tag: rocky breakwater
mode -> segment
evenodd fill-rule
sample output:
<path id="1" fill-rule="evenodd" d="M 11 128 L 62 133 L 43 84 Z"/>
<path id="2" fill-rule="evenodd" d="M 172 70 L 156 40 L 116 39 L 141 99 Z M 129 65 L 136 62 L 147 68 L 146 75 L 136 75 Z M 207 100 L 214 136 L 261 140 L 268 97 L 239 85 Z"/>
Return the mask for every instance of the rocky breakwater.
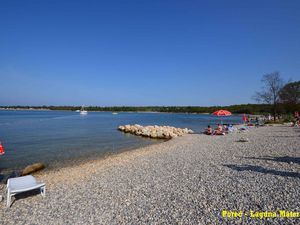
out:
<path id="1" fill-rule="evenodd" d="M 170 126 L 156 126 L 158 125 L 152 126 L 143 126 L 136 124 L 135 125 L 131 125 L 119 126 L 118 129 L 126 133 L 129 133 L 145 137 L 156 138 L 165 139 L 169 139 L 185 135 L 183 134 L 188 134 L 193 133 L 193 131 L 187 128 L 181 129 L 183 128 L 178 128 Z"/>

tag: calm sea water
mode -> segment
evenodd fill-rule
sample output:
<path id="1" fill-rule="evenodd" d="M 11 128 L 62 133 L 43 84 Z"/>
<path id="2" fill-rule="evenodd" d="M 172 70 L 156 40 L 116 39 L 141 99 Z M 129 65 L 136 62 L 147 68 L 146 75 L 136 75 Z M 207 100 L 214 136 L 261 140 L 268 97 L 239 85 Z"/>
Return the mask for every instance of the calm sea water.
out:
<path id="1" fill-rule="evenodd" d="M 42 162 L 46 163 L 47 167 L 64 164 L 78 160 L 98 157 L 107 154 L 160 142 L 159 140 L 154 140 L 123 133 L 117 130 L 117 126 L 128 124 L 153 125 L 169 125 L 184 128 L 188 128 L 192 129 L 196 132 L 200 132 L 209 124 L 214 125 L 220 122 L 221 118 L 209 115 L 191 114 L 146 113 L 121 113 L 114 115 L 108 112 L 90 112 L 85 117 L 76 112 L 62 111 L 0 111 L 0 139 L 6 151 L 4 155 L 0 156 L 0 169 L 4 171 L 20 169 L 30 164 L 37 162 Z M 221 119 L 225 123 L 234 123 L 241 122 L 241 116 L 232 116 Z"/>

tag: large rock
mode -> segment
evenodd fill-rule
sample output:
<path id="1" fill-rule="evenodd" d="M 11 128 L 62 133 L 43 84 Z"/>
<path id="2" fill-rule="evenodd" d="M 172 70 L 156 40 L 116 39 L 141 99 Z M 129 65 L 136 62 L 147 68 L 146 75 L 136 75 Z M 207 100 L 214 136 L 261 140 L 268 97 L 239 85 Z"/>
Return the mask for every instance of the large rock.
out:
<path id="1" fill-rule="evenodd" d="M 164 138 L 163 132 L 164 131 L 161 130 L 157 131 L 157 138 Z"/>
<path id="2" fill-rule="evenodd" d="M 37 163 L 30 165 L 25 168 L 21 173 L 21 176 L 23 176 L 34 173 L 35 172 L 39 171 L 45 168 L 45 165 L 42 163 Z"/>
<path id="3" fill-rule="evenodd" d="M 160 126 L 156 125 L 152 126 L 142 126 L 138 124 L 134 124 L 136 125 L 130 125 L 120 126 L 117 128 L 121 131 L 141 136 L 153 138 L 162 138 L 167 139 L 174 138 L 180 136 L 182 136 L 186 134 L 193 133 L 193 131 L 187 128 L 182 129 L 170 126 Z"/>
<path id="4" fill-rule="evenodd" d="M 193 130 L 189 129 L 188 128 L 188 133 L 191 134 L 195 133 L 194 132 Z"/>
<path id="5" fill-rule="evenodd" d="M 125 129 L 125 127 L 123 126 L 119 126 L 118 128 L 119 130 L 124 131 Z"/>
<path id="6" fill-rule="evenodd" d="M 126 132 L 130 132 L 131 130 L 131 126 L 129 125 L 125 125 L 124 128 L 125 133 Z"/>

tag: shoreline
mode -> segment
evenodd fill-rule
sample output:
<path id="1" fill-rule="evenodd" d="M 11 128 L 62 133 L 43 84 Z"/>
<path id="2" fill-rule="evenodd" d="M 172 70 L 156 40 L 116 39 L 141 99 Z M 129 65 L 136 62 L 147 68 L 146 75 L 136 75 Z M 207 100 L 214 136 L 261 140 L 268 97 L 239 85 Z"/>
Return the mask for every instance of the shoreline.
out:
<path id="1" fill-rule="evenodd" d="M 107 165 L 109 162 L 118 161 L 121 159 L 134 157 L 139 154 L 143 154 L 147 155 L 152 153 L 148 150 L 151 148 L 150 150 L 155 147 L 159 147 L 158 148 L 168 142 L 170 142 L 175 139 L 168 139 L 170 140 L 165 140 L 161 142 L 152 144 L 146 146 L 121 150 L 116 152 L 106 153 L 100 156 L 93 159 L 90 158 L 72 162 L 66 166 L 60 167 L 51 168 L 40 171 L 32 175 L 42 178 L 45 177 L 52 176 L 52 174 L 56 174 L 58 172 L 69 173 L 69 171 L 76 170 L 79 168 L 95 167 L 96 165 L 100 166 L 102 163 L 107 164 L 104 166 L 108 166 L 109 167 L 113 165 Z M 90 176 L 91 174 L 86 173 L 85 176 Z M 74 178 L 73 176 L 72 179 Z"/>
<path id="2" fill-rule="evenodd" d="M 106 112 L 91 114 L 83 120 L 78 114 L 70 112 L 29 112 L 23 111 L 14 113 L 11 111 L 4 114 L 3 119 L 1 133 L 3 133 L 2 141 L 6 140 L 11 142 L 4 143 L 7 151 L 5 156 L 0 158 L 0 163 L 6 174 L 23 169 L 27 166 L 40 162 L 45 164 L 48 169 L 47 163 L 51 167 L 52 162 L 59 161 L 66 159 L 72 161 L 72 158 L 76 159 L 80 158 L 83 162 L 85 157 L 97 155 L 103 156 L 103 152 L 123 151 L 121 148 L 125 150 L 147 145 L 154 141 L 148 140 L 144 140 L 140 137 L 130 137 L 126 139 L 128 134 L 120 135 L 123 137 L 118 142 L 119 132 L 117 129 L 121 122 L 125 124 L 135 118 L 135 115 L 139 117 L 138 121 L 142 123 L 156 124 L 152 121 L 158 121 L 158 125 L 170 125 L 183 128 L 187 127 L 194 130 L 198 133 L 204 128 L 202 116 L 196 116 L 194 117 L 183 114 L 176 116 L 176 114 L 160 114 L 152 117 L 149 113 L 150 119 L 145 115 L 133 113 L 131 116 L 128 112 L 116 117 Z M 33 126 L 28 131 L 27 138 L 21 138 L 18 141 L 13 135 L 14 133 L 18 134 L 26 130 L 28 125 Z M 93 125 L 107 120 L 105 119 L 109 117 L 110 122 L 106 122 L 105 127 Z M 22 159 L 18 161 L 13 160 L 21 157 L 18 155 L 19 149 L 23 149 L 24 153 Z M 64 133 L 58 130 L 61 128 L 60 123 L 65 123 L 68 127 L 64 128 Z M 35 140 L 34 136 L 42 136 L 42 140 Z M 76 138 L 76 147 L 72 142 L 72 138 Z M 109 133 L 104 129 L 108 129 L 113 135 L 109 137 Z M 18 114 L 17 120 L 14 122 L 14 115 Z M 51 126 L 51 132 L 47 130 L 47 126 Z M 69 127 L 74 127 L 74 132 L 68 133 L 72 129 Z M 81 138 L 85 141 L 81 148 Z M 38 149 L 46 149 L 45 154 Z M 56 136 L 56 129 L 61 136 Z M 198 120 L 200 125 L 193 127 L 193 125 L 198 123 Z M 102 145 L 102 134 L 105 140 Z M 91 128 L 84 131 L 88 125 Z M 6 134 L 7 130 L 11 129 L 11 132 Z M 98 135 L 93 131 L 94 127 Z M 51 139 L 54 143 L 49 144 Z M 112 128 L 110 121 L 114 124 Z M 56 153 L 62 155 L 57 157 Z M 75 122 L 73 126 L 72 120 Z M 90 134 L 92 138 L 89 140 Z M 78 126 L 78 131 L 75 130 Z M 234 117 L 235 119 L 240 117 Z M 81 136 L 80 132 L 83 132 Z"/>
<path id="3" fill-rule="evenodd" d="M 77 158 L 68 159 L 63 161 L 54 161 L 46 163 L 42 161 L 38 161 L 31 164 L 26 165 L 28 166 L 33 164 L 41 162 L 41 163 L 45 164 L 46 168 L 33 174 L 34 176 L 45 175 L 49 172 L 66 168 L 70 168 L 90 163 L 101 160 L 105 160 L 105 159 L 116 155 L 141 149 L 147 147 L 161 144 L 162 143 L 170 141 L 172 139 L 158 139 L 153 141 L 153 143 L 142 146 L 138 146 L 122 148 L 115 151 L 112 150 L 107 152 L 99 153 L 94 153 L 86 156 L 82 156 Z M 4 177 L 8 177 L 9 176 L 13 174 L 20 174 L 20 172 L 26 167 L 22 168 L 24 167 L 20 168 L 12 169 L 9 168 L 3 169 L 0 171 Z M 0 185 L 4 183 L 6 179 L 7 178 L 3 178 L 5 179 L 0 180 Z M 140 138 L 151 139 L 151 138 L 144 137 L 140 137 Z"/>
<path id="4" fill-rule="evenodd" d="M 170 112 L 152 111 L 87 111 L 90 112 L 102 112 L 115 113 L 113 112 L 120 113 L 155 113 L 172 114 L 187 114 L 204 115 L 211 115 L 211 113 L 205 112 L 207 113 L 189 112 Z M 61 112 L 76 112 L 76 110 L 61 110 L 43 109 L 24 109 L 20 108 L 10 109 L 0 108 L 0 111 L 51 111 L 56 112 L 54 111 Z M 238 115 L 236 116 L 243 115 L 244 114 L 239 113 L 235 113 L 231 115 Z M 255 114 L 253 115 L 261 116 L 261 114 Z"/>
<path id="5" fill-rule="evenodd" d="M 172 139 L 159 139 L 161 140 L 157 140 L 157 143 L 149 144 L 145 146 L 135 147 L 129 147 L 120 149 L 116 151 L 107 152 L 98 154 L 94 152 L 94 155 L 90 155 L 86 157 L 83 157 L 75 159 L 71 159 L 61 162 L 54 162 L 52 166 L 47 167 L 43 170 L 36 173 L 36 174 L 45 175 L 49 172 L 57 170 L 70 168 L 83 166 L 87 164 L 94 163 L 100 161 L 105 160 L 111 157 L 116 157 L 120 154 L 133 152 L 144 148 L 161 144 L 169 141 Z"/>
<path id="6" fill-rule="evenodd" d="M 196 134 L 187 135 L 164 142 L 128 151 L 65 168 L 36 174 L 37 180 L 46 182 L 47 192 L 46 198 L 42 198 L 38 195 L 31 195 L 24 198 L 19 198 L 15 201 L 10 209 L 0 208 L 0 224 L 37 223 L 75 224 L 84 223 L 109 224 L 179 223 L 202 224 L 266 224 L 272 222 L 279 224 L 297 224 L 300 220 L 296 218 L 284 220 L 277 218 L 272 218 L 265 220 L 244 217 L 240 219 L 232 218 L 223 218 L 221 214 L 222 210 L 235 211 L 275 211 L 279 210 L 296 211 L 300 208 L 299 197 L 300 199 L 300 164 L 299 139 L 300 129 L 284 126 L 268 126 L 257 128 L 253 128 L 244 133 L 235 133 L 223 136 L 212 136 Z M 242 137 L 248 138 L 249 142 L 242 143 L 237 141 Z"/>

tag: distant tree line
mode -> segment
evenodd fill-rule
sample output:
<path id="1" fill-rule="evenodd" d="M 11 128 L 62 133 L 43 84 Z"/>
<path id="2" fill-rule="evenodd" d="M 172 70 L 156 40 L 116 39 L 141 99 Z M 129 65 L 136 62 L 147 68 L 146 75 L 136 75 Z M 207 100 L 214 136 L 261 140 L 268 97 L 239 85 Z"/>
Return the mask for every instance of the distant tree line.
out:
<path id="1" fill-rule="evenodd" d="M 233 113 L 240 114 L 244 113 L 249 114 L 259 114 L 266 115 L 272 112 L 274 119 L 281 114 L 291 114 L 296 111 L 300 111 L 300 81 L 285 83 L 278 72 L 263 75 L 262 82 L 264 85 L 261 91 L 255 93 L 254 99 L 260 104 L 245 104 L 225 106 L 209 106 L 211 107 L 194 106 L 120 106 L 103 107 L 97 106 L 89 106 L 85 107 L 85 110 L 90 111 L 100 111 L 123 112 L 155 112 L 178 113 L 211 113 L 220 109 L 226 109 Z M 73 111 L 80 110 L 82 106 L 47 106 L 0 106 L 0 108 L 17 109 L 36 109 L 59 110 L 64 110 Z"/>
<path id="2" fill-rule="evenodd" d="M 249 114 L 267 114 L 272 111 L 272 107 L 267 104 L 240 104 L 242 105 L 219 106 L 202 107 L 200 106 L 137 106 L 139 107 L 133 106 L 113 106 L 109 107 L 91 106 L 86 106 L 84 109 L 88 111 L 101 111 L 122 112 L 150 112 L 183 113 L 211 113 L 215 111 L 220 109 L 224 109 L 228 110 L 233 113 L 240 114 L 244 113 Z M 81 106 L 1 106 L 1 108 L 18 109 L 35 109 L 62 110 L 75 111 L 81 109 Z"/>

